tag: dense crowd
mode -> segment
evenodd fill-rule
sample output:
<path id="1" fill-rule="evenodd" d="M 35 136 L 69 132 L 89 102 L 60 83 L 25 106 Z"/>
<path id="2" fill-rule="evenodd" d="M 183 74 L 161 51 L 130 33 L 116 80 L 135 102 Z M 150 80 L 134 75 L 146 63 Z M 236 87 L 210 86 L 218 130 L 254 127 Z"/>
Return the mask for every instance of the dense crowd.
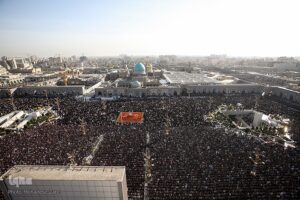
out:
<path id="1" fill-rule="evenodd" d="M 103 135 L 103 140 L 92 161 L 91 165 L 106 166 L 126 166 L 126 173 L 129 199 L 142 199 L 144 195 L 144 182 L 145 178 L 144 155 L 146 147 L 150 149 L 151 161 L 151 179 L 148 186 L 150 199 L 226 199 L 230 198 L 239 199 L 245 198 L 256 199 L 299 199 L 300 185 L 300 153 L 299 149 L 300 133 L 300 111 L 283 104 L 279 103 L 270 97 L 258 98 L 252 95 L 240 96 L 188 97 L 120 100 L 112 102 L 86 102 L 78 101 L 72 98 L 53 99 L 37 98 L 17 98 L 13 100 L 13 106 L 10 99 L 0 99 L 0 116 L 10 112 L 14 109 L 26 110 L 36 107 L 50 105 L 58 112 L 61 117 L 58 121 L 30 127 L 19 133 L 11 133 L 0 137 L 0 175 L 15 164 L 32 164 L 69 165 L 72 161 L 81 166 L 85 157 L 89 155 L 99 135 Z M 257 109 L 266 113 L 277 113 L 291 119 L 291 133 L 293 138 L 297 143 L 297 148 L 293 149 L 270 143 L 265 144 L 256 138 L 227 131 L 223 128 L 216 128 L 204 120 L 204 116 L 222 104 L 235 104 L 242 103 L 245 108 L 252 108 L 256 105 Z M 120 111 L 139 111 L 144 112 L 144 123 L 122 125 L 115 122 Z M 150 142 L 146 142 L 146 134 L 150 134 Z"/>

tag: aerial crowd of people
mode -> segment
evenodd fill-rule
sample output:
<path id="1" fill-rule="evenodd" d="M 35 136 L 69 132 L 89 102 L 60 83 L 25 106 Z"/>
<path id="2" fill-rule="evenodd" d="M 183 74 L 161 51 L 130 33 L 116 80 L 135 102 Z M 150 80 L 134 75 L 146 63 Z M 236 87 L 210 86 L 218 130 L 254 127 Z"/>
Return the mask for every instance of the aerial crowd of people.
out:
<path id="1" fill-rule="evenodd" d="M 150 178 L 147 184 L 149 199 L 287 199 L 299 199 L 300 183 L 300 153 L 299 149 L 300 135 L 300 111 L 278 102 L 271 97 L 258 97 L 253 94 L 245 95 L 237 95 L 230 96 L 208 96 L 194 97 L 122 99 L 115 101 L 80 101 L 70 97 L 58 98 L 30 98 L 0 99 L 0 117 L 16 109 L 25 110 L 50 105 L 55 109 L 61 118 L 56 121 L 49 122 L 40 126 L 36 125 L 27 128 L 23 131 L 6 133 L 1 132 L 0 139 L 0 175 L 14 165 L 20 164 L 49 165 L 68 165 L 72 164 L 85 165 L 84 159 L 92 152 L 98 137 L 102 135 L 103 139 L 92 160 L 91 165 L 96 166 L 125 166 L 129 199 L 143 199 L 145 184 L 145 148 L 150 150 L 151 170 Z M 296 142 L 296 148 L 285 148 L 281 145 L 274 143 L 264 143 L 256 137 L 219 127 L 204 120 L 204 116 L 222 104 L 236 104 L 241 103 L 243 107 L 249 109 L 254 108 L 268 114 L 279 114 L 291 120 L 290 134 Z M 119 124 L 115 121 L 121 111 L 131 111 L 144 112 L 144 121 L 140 124 Z M 147 142 L 147 135 L 150 136 Z"/>

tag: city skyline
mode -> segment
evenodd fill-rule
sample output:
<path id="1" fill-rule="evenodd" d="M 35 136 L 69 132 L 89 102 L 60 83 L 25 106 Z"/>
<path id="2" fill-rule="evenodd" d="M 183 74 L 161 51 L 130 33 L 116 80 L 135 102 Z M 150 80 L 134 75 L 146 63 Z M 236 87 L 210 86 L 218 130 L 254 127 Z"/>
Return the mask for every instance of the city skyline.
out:
<path id="1" fill-rule="evenodd" d="M 297 26 L 297 10 L 299 3 L 293 0 L 259 1 L 245 1 L 229 0 L 225 2 L 219 0 L 205 1 L 197 1 L 193 0 L 185 1 L 178 0 L 174 1 L 167 0 L 163 1 L 136 1 L 132 0 L 124 2 L 119 0 L 111 1 L 57 1 L 40 1 L 32 0 L 24 1 L 14 0 L 10 1 L 0 0 L 0 40 L 1 46 L 0 55 L 11 56 L 26 56 L 30 55 L 45 56 L 52 56 L 59 54 L 66 56 L 76 55 L 97 56 L 116 56 L 121 54 L 134 55 L 158 55 L 162 54 L 193 55 L 197 56 L 215 54 L 226 54 L 230 56 L 257 56 L 261 57 L 294 56 L 299 56 L 299 50 L 300 42 L 298 38 L 300 30 Z"/>

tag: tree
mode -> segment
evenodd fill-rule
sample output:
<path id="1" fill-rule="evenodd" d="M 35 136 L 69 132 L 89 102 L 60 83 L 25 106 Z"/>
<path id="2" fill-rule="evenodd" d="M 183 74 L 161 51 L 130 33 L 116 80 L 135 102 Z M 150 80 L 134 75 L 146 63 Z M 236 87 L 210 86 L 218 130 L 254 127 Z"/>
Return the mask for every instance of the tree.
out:
<path id="1" fill-rule="evenodd" d="M 80 59 L 81 62 L 84 62 L 88 60 L 89 59 L 85 56 L 81 56 Z"/>

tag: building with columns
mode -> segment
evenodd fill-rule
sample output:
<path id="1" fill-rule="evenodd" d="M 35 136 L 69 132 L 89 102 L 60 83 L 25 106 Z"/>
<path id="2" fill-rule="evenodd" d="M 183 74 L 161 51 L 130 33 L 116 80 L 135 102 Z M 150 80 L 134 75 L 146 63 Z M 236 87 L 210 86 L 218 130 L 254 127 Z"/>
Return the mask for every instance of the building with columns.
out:
<path id="1" fill-rule="evenodd" d="M 222 95 L 223 94 L 263 94 L 263 92 L 285 99 L 295 102 L 300 102 L 300 92 L 295 91 L 291 90 L 281 87 L 272 87 L 264 86 L 257 84 L 233 84 L 229 85 L 188 85 L 166 86 L 155 87 L 137 88 L 115 87 L 100 87 L 95 89 L 95 95 L 97 96 L 110 97 L 115 96 L 138 97 L 164 96 L 189 96 L 213 94 L 217 95 L 218 94 Z"/>

